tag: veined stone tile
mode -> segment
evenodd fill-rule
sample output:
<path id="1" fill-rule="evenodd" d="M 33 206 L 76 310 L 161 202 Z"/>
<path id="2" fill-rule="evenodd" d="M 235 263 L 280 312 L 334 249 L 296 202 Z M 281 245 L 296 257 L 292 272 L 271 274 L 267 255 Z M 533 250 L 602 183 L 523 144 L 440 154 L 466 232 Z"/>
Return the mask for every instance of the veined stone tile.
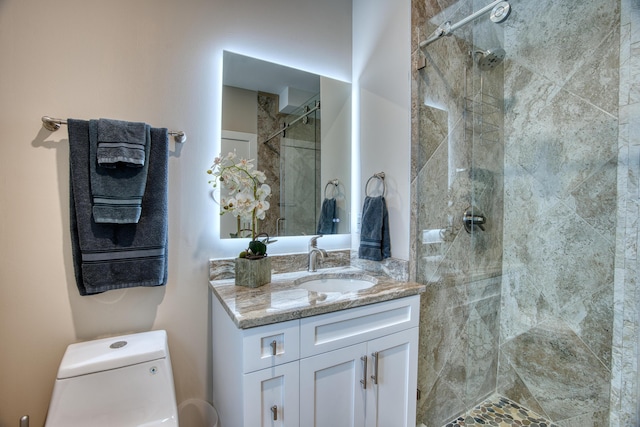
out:
<path id="1" fill-rule="evenodd" d="M 499 297 L 493 297 L 472 304 L 466 328 L 467 332 L 467 342 L 465 367 L 466 375 L 464 400 L 467 406 L 472 406 L 496 389 L 496 381 L 499 344 L 497 335 L 499 330 L 499 310 L 500 302 Z"/>
<path id="2" fill-rule="evenodd" d="M 620 31 L 620 54 L 619 75 L 620 85 L 618 90 L 619 96 L 619 106 L 628 105 L 630 88 L 632 83 L 630 78 L 631 68 L 631 24 L 628 23 L 621 26 Z M 619 121 L 624 122 L 621 117 Z"/>
<path id="3" fill-rule="evenodd" d="M 501 348 L 499 356 L 499 362 L 498 379 L 496 391 L 499 394 L 507 397 L 511 400 L 518 402 L 540 414 L 547 416 L 544 411 L 511 364 Z"/>
<path id="4" fill-rule="evenodd" d="M 611 349 L 613 325 L 613 286 L 605 286 L 591 296 L 591 298 L 565 307 L 562 314 L 563 318 L 571 328 L 584 342 L 589 348 L 602 362 L 605 367 L 611 370 Z"/>
<path id="5" fill-rule="evenodd" d="M 448 192 L 447 169 L 448 144 L 443 141 L 424 166 L 420 170 L 417 178 L 418 184 L 418 189 L 417 193 L 419 209 L 418 218 L 419 224 L 426 229 L 438 229 L 445 228 L 447 224 L 447 208 Z"/>
<path id="6" fill-rule="evenodd" d="M 502 276 L 495 276 L 497 277 L 492 277 L 482 280 L 476 280 L 472 281 L 467 284 L 467 297 L 470 304 L 491 298 L 493 297 L 500 296 L 502 285 Z"/>
<path id="7" fill-rule="evenodd" d="M 630 104 L 628 108 L 629 124 L 629 145 L 634 146 L 640 145 L 640 102 L 635 102 L 637 103 Z"/>
<path id="8" fill-rule="evenodd" d="M 640 83 L 638 83 L 638 79 L 640 79 L 640 41 L 636 40 L 637 41 L 632 41 L 630 48 L 630 66 L 629 70 L 630 74 L 630 80 L 631 84 L 629 90 L 629 103 L 631 104 L 640 102 Z M 634 37 L 633 33 L 631 37 Z"/>
<path id="9" fill-rule="evenodd" d="M 592 413 L 585 414 L 569 419 L 562 420 L 559 425 L 563 427 L 601 427 L 610 425 L 609 422 L 609 411 L 606 409 L 599 410 L 595 409 Z M 621 426 L 627 426 L 631 424 L 621 424 Z"/>
<path id="10" fill-rule="evenodd" d="M 423 421 L 430 426 L 440 426 L 444 425 L 446 421 L 465 411 L 464 404 L 444 381 L 439 380 L 428 393 L 423 393 L 422 397 L 418 402 L 418 413 L 417 422 Z"/>
<path id="11" fill-rule="evenodd" d="M 617 155 L 613 158 L 586 180 L 577 188 L 572 191 L 569 198 L 565 198 L 563 202 L 575 209 L 576 214 L 585 220 L 599 232 L 606 239 L 610 240 L 615 239 L 617 191 L 616 187 L 617 169 Z"/>
<path id="12" fill-rule="evenodd" d="M 599 46 L 604 37 L 609 34 L 613 27 L 619 25 L 619 12 L 618 3 L 596 1 L 580 2 L 560 2 L 553 0 L 542 0 L 534 2 L 520 2 L 512 10 L 511 15 L 504 25 L 506 49 L 511 60 L 542 74 L 561 85 L 580 68 L 589 55 L 584 55 L 585 47 Z"/>
<path id="13" fill-rule="evenodd" d="M 529 280 L 524 276 L 525 272 L 522 268 L 512 268 L 505 272 L 503 276 L 501 305 L 500 326 L 500 342 L 503 343 L 508 341 L 529 330 L 548 318 L 552 315 L 552 309 L 541 290 L 534 286 L 535 280 Z"/>
<path id="14" fill-rule="evenodd" d="M 419 388 L 425 392 L 431 389 L 441 374 L 452 353 L 459 352 L 463 345 L 464 340 L 463 335 L 468 316 L 468 308 L 464 304 L 466 298 L 464 285 L 445 287 L 444 283 L 429 284 L 421 299 L 421 324 L 425 326 L 420 328 L 419 345 Z"/>
<path id="15" fill-rule="evenodd" d="M 504 187 L 504 209 L 505 221 L 504 226 L 505 238 L 509 235 L 520 235 L 532 229 L 531 224 L 539 217 L 546 215 L 546 212 L 558 203 L 559 199 L 548 194 L 545 188 L 521 167 L 514 159 L 507 155 L 505 156 Z"/>
<path id="16" fill-rule="evenodd" d="M 513 144 L 516 149 L 524 148 L 518 139 L 526 128 L 536 123 L 536 119 L 549 105 L 561 90 L 561 86 L 539 73 L 533 71 L 515 62 L 509 62 L 505 65 L 504 76 L 504 112 L 505 116 L 504 120 L 505 150 L 509 151 L 508 147 Z"/>
<path id="17" fill-rule="evenodd" d="M 563 88 L 583 98 L 592 104 L 617 117 L 619 87 L 620 87 L 619 69 L 620 63 L 620 34 L 618 26 L 614 26 L 607 37 L 593 50 L 601 53 L 596 55 L 587 55 L 587 59 L 569 80 Z"/>
<path id="18" fill-rule="evenodd" d="M 533 223 L 530 227 L 537 232 L 530 235 L 530 239 L 521 243 L 530 256 L 523 268 L 541 289 L 549 302 L 556 310 L 578 301 L 587 299 L 602 286 L 609 286 L 613 281 L 613 257 L 614 251 L 613 242 L 604 239 L 575 214 L 563 205 L 559 204 L 544 217 Z"/>
<path id="19" fill-rule="evenodd" d="M 449 115 L 446 110 L 441 109 L 420 104 L 419 107 L 419 119 L 420 139 L 418 155 L 418 170 L 422 169 L 424 165 L 428 162 L 435 151 L 445 139 L 449 133 L 448 124 Z"/>
<path id="20" fill-rule="evenodd" d="M 540 113 L 532 123 L 522 123 L 523 127 L 518 130 L 520 137 L 516 139 L 510 129 L 509 120 L 505 121 L 505 135 L 510 134 L 506 141 L 506 155 L 514 159 L 540 183 L 548 194 L 562 198 L 615 155 L 617 151 L 618 124 L 615 118 L 562 90 Z"/>
<path id="21" fill-rule="evenodd" d="M 602 364 L 584 345 L 577 335 L 559 321 L 545 323 L 514 339 L 502 346 L 502 351 L 540 405 L 554 422 L 558 422 L 585 414 L 589 414 L 607 407 L 609 399 L 609 372 Z"/>

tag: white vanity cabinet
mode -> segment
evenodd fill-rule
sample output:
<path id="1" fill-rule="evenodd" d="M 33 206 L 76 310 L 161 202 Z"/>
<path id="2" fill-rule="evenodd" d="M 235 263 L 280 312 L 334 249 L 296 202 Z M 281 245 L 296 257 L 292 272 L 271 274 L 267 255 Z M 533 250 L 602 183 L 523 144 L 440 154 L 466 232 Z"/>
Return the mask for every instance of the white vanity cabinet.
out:
<path id="1" fill-rule="evenodd" d="M 221 427 L 294 427 L 356 427 L 415 426 L 419 306 L 419 295 L 407 297 L 305 318 L 246 329 L 237 328 L 216 297 L 212 297 L 213 402 L 218 411 Z"/>
<path id="2" fill-rule="evenodd" d="M 300 393 L 302 397 L 300 404 L 300 425 L 309 427 L 394 426 L 414 426 L 416 413 L 419 297 L 415 296 L 309 318 L 301 319 Z"/>

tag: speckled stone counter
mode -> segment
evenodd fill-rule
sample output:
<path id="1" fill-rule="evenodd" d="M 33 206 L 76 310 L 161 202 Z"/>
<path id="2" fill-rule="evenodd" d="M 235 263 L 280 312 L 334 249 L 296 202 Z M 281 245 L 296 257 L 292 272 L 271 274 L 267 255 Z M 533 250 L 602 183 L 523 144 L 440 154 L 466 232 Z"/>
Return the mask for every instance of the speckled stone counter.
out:
<path id="1" fill-rule="evenodd" d="M 367 272 L 353 267 L 340 267 L 319 270 L 317 273 L 297 272 L 272 275 L 272 282 L 259 288 L 236 287 L 233 279 L 210 281 L 210 287 L 214 296 L 218 298 L 229 315 L 238 328 L 244 329 L 356 307 L 418 294 L 424 292 L 426 286 L 413 282 L 399 282 L 381 274 Z M 314 292 L 298 287 L 299 282 L 310 276 L 320 277 L 336 277 L 363 278 L 375 281 L 375 286 L 355 292 Z"/>

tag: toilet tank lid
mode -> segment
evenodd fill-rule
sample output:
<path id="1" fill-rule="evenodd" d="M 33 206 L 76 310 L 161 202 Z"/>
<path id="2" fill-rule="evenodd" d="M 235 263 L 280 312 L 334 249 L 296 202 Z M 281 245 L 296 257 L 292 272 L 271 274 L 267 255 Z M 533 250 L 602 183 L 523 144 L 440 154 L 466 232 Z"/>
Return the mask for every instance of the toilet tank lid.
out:
<path id="1" fill-rule="evenodd" d="M 153 331 L 107 338 L 72 344 L 67 347 L 58 371 L 57 378 L 62 379 L 119 368 L 158 359 L 164 358 L 168 355 L 167 336 L 164 330 Z"/>

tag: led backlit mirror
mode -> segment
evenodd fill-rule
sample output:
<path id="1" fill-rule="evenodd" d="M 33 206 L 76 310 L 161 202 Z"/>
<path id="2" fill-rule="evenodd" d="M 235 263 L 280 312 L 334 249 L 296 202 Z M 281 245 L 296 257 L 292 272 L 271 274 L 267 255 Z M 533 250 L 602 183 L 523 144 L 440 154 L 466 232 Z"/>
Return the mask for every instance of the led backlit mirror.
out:
<path id="1" fill-rule="evenodd" d="M 272 193 L 265 219 L 259 222 L 259 232 L 266 232 L 270 237 L 349 233 L 351 141 L 351 84 L 277 64 L 225 51 L 223 57 L 223 67 L 221 151 L 223 155 L 234 150 L 239 157 L 256 160 L 257 169 L 265 173 Z M 220 216 L 221 238 L 247 237 L 248 224 L 243 224 L 230 214 Z"/>

